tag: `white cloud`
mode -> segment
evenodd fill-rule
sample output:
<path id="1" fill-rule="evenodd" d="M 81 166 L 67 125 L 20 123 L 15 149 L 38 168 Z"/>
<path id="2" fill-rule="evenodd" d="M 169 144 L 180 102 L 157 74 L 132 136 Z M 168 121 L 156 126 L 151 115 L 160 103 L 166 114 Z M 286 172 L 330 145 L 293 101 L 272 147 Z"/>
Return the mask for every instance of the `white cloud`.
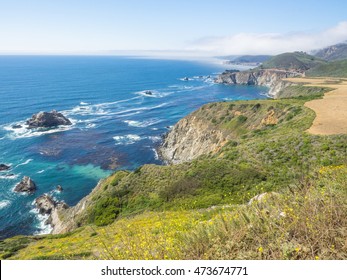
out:
<path id="1" fill-rule="evenodd" d="M 229 36 L 221 37 L 208 37 L 200 39 L 190 44 L 186 49 L 189 50 L 203 51 L 215 54 L 230 54 L 234 55 L 251 54 L 276 54 L 293 51 L 308 51 L 321 48 L 338 43 L 342 42 L 347 40 L 347 21 L 344 21 L 329 29 L 319 32 L 295 32 L 287 34 L 269 33 L 258 34 L 252 33 L 241 33 Z"/>

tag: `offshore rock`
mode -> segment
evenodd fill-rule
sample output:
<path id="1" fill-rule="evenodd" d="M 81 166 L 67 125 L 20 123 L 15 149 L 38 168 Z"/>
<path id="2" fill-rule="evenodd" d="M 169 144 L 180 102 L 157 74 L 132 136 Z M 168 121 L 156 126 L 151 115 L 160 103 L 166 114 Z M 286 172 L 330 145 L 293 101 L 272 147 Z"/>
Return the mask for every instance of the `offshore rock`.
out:
<path id="1" fill-rule="evenodd" d="M 14 191 L 17 192 L 25 192 L 30 194 L 34 192 L 36 189 L 36 185 L 32 179 L 30 177 L 24 176 L 20 183 L 18 183 L 15 187 Z"/>
<path id="2" fill-rule="evenodd" d="M 52 210 L 55 208 L 57 203 L 54 201 L 52 197 L 46 194 L 44 194 L 36 199 L 35 202 L 36 206 L 38 209 L 40 214 L 51 214 Z"/>
<path id="3" fill-rule="evenodd" d="M 9 166 L 5 164 L 0 164 L 0 171 L 5 171 L 10 169 L 10 166 Z"/>
<path id="4" fill-rule="evenodd" d="M 28 128 L 44 128 L 55 127 L 61 125 L 72 125 L 71 121 L 62 114 L 54 110 L 50 111 L 52 112 L 40 112 L 36 114 L 33 115 L 26 123 L 28 126 Z"/>
<path id="5" fill-rule="evenodd" d="M 53 232 L 56 226 L 56 225 L 60 223 L 59 212 L 68 209 L 69 207 L 65 202 L 59 201 L 55 201 L 50 195 L 44 194 L 36 199 L 35 201 L 36 207 L 39 211 L 40 214 L 45 215 L 49 215 L 48 219 L 46 220 L 45 224 L 50 224 L 53 228 Z"/>

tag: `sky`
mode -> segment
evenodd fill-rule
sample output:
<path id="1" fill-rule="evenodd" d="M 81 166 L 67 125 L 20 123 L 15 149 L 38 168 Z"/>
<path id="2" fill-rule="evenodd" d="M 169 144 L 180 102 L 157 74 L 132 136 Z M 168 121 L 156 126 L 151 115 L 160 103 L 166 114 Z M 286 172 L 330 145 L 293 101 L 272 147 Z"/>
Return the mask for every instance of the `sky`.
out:
<path id="1" fill-rule="evenodd" d="M 264 54 L 277 54 L 282 52 L 299 50 L 306 51 L 321 48 L 347 40 L 347 1 L 339 0 L 317 1 L 309 0 L 304 1 L 256 0 L 239 1 L 228 0 L 80 0 L 0 0 L 0 53 L 79 53 L 84 54 L 93 53 L 98 54 L 139 52 L 197 55 L 213 56 L 219 55 Z"/>

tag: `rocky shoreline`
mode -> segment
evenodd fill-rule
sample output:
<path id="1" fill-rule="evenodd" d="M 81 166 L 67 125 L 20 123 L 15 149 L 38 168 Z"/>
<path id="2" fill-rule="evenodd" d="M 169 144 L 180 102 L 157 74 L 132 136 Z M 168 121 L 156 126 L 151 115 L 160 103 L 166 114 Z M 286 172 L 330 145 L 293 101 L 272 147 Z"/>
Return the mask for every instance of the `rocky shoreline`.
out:
<path id="1" fill-rule="evenodd" d="M 302 77 L 304 74 L 295 70 L 289 71 L 278 69 L 254 69 L 252 70 L 244 71 L 226 70 L 215 79 L 215 82 L 221 84 L 247 85 L 251 85 L 264 86 L 269 87 L 268 95 L 273 98 L 277 98 L 279 92 L 283 89 L 293 84 L 293 83 L 281 80 L 285 78 Z"/>

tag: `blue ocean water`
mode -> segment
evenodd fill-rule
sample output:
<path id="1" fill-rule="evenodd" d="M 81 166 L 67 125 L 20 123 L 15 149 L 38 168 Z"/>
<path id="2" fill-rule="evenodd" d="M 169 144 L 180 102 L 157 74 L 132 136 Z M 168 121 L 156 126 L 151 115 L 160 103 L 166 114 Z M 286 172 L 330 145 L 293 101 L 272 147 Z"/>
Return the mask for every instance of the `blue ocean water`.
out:
<path id="1" fill-rule="evenodd" d="M 205 62 L 165 60 L 127 57 L 83 56 L 0 56 L 0 163 L 11 165 L 11 170 L 0 172 L 0 239 L 18 234 L 37 234 L 49 232 L 50 228 L 44 225 L 45 218 L 35 213 L 33 201 L 43 193 L 48 193 L 72 206 L 90 192 L 99 180 L 117 169 L 128 169 L 132 170 L 145 163 L 162 164 L 156 153 L 155 149 L 160 143 L 162 135 L 181 118 L 198 108 L 203 104 L 214 101 L 264 98 L 267 89 L 262 87 L 216 85 L 212 79 L 225 69 L 225 65 Z M 49 111 L 53 109 L 58 110 L 72 120 L 73 125 L 42 131 L 11 127 L 16 124 L 23 124 L 31 115 L 40 111 Z M 39 187 L 33 195 L 14 194 L 13 189 L 23 176 L 30 176 Z M 64 190 L 60 193 L 55 191 L 57 185 L 61 185 Z M 151 96 L 145 93 L 151 91 Z"/>

